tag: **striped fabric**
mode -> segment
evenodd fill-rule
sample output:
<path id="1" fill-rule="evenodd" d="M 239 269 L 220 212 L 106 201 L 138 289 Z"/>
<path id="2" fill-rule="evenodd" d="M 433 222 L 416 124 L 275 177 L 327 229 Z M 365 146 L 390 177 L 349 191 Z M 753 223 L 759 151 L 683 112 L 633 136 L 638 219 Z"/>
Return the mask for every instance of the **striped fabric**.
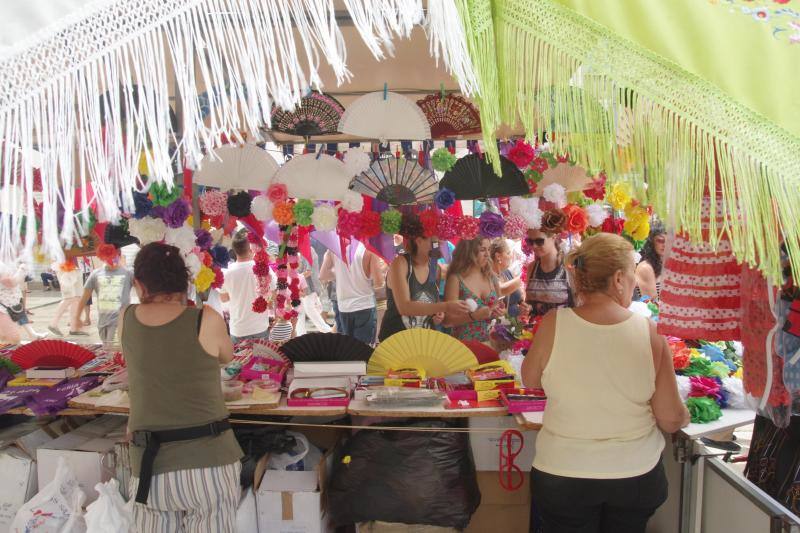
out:
<path id="1" fill-rule="evenodd" d="M 174 471 L 153 476 L 147 505 L 134 503 L 133 508 L 134 531 L 138 533 L 235 533 L 236 513 L 241 492 L 240 487 L 241 462 L 235 463 L 222 466 Z M 129 484 L 129 494 L 136 494 L 138 483 L 138 477 L 131 477 Z"/>
<path id="2" fill-rule="evenodd" d="M 281 344 L 291 339 L 293 328 L 291 322 L 276 321 L 270 330 L 269 335 L 269 341 Z"/>

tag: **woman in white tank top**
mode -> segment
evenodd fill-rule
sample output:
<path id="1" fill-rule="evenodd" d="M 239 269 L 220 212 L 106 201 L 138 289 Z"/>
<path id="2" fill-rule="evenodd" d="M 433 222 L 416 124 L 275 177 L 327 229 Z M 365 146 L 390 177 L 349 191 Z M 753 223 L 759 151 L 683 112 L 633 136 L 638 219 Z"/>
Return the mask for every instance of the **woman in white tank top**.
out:
<path id="1" fill-rule="evenodd" d="M 542 428 L 538 436 L 532 474 L 534 499 L 542 517 L 545 532 L 601 531 L 611 533 L 644 532 L 648 519 L 667 498 L 667 483 L 661 463 L 664 440 L 661 431 L 672 433 L 689 423 L 689 415 L 679 396 L 670 353 L 664 338 L 658 335 L 652 322 L 628 311 L 635 283 L 633 247 L 626 240 L 616 235 L 604 233 L 589 238 L 566 258 L 579 299 L 578 308 L 553 310 L 545 316 L 523 365 L 522 376 L 526 387 L 543 387 L 548 397 Z"/>

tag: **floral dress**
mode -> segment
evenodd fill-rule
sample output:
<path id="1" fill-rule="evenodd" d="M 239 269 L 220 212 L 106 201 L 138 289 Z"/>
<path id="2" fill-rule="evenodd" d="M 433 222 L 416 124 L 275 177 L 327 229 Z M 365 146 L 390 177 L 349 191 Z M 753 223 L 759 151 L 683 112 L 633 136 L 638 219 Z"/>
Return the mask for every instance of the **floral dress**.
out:
<path id="1" fill-rule="evenodd" d="M 456 338 L 463 341 L 468 340 L 475 340 L 483 342 L 489 341 L 490 337 L 490 326 L 492 319 L 486 320 L 478 320 L 466 323 L 452 328 L 452 335 Z M 497 300 L 497 289 L 495 285 L 486 298 L 481 298 L 467 287 L 460 276 L 457 276 L 459 283 L 459 299 L 463 300 L 472 299 L 477 303 L 479 308 L 494 305 Z"/>

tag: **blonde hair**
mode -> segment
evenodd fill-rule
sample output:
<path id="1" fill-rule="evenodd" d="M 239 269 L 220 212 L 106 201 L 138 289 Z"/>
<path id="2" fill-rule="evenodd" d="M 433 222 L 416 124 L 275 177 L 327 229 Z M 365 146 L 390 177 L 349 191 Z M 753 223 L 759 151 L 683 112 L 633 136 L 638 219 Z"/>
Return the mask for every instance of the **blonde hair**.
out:
<path id="1" fill-rule="evenodd" d="M 463 239 L 458 242 L 453 253 L 452 261 L 448 269 L 448 275 L 459 275 L 469 270 L 472 266 L 477 264 L 478 251 L 483 240 L 489 240 L 479 236 L 478 238 L 470 240 Z M 487 265 L 481 269 L 481 273 L 486 279 L 490 279 L 490 265 L 487 261 Z"/>
<path id="2" fill-rule="evenodd" d="M 511 249 L 505 237 L 500 237 L 491 241 L 490 250 L 490 260 L 493 261 L 495 260 L 495 255 Z"/>
<path id="3" fill-rule="evenodd" d="M 585 239 L 580 246 L 570 251 L 566 258 L 566 264 L 572 275 L 573 286 L 577 292 L 582 293 L 602 292 L 608 289 L 612 276 L 617 272 L 633 266 L 632 254 L 634 249 L 630 242 L 616 234 L 606 233 L 600 233 Z"/>

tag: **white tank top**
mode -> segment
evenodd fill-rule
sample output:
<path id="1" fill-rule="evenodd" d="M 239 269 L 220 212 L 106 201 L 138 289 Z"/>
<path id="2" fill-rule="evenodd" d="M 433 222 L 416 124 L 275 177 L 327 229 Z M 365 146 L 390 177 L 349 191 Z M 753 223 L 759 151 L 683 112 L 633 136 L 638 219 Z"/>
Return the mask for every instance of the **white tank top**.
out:
<path id="1" fill-rule="evenodd" d="M 334 255 L 334 267 L 338 308 L 340 312 L 353 312 L 376 307 L 376 302 L 372 282 L 365 274 L 363 268 L 363 260 L 365 252 L 365 247 L 359 244 L 349 265 Z M 349 249 L 345 252 L 349 253 Z"/>
<path id="2" fill-rule="evenodd" d="M 656 424 L 650 401 L 655 390 L 655 372 L 652 355 L 648 319 L 637 315 L 615 325 L 597 325 L 582 319 L 571 309 L 558 309 L 553 349 L 542 376 L 542 385 L 549 399 L 543 417 L 543 427 L 537 439 L 533 468 L 550 474 L 571 477 L 605 479 L 633 477 L 647 473 L 658 463 L 664 446 L 664 439 Z"/>

